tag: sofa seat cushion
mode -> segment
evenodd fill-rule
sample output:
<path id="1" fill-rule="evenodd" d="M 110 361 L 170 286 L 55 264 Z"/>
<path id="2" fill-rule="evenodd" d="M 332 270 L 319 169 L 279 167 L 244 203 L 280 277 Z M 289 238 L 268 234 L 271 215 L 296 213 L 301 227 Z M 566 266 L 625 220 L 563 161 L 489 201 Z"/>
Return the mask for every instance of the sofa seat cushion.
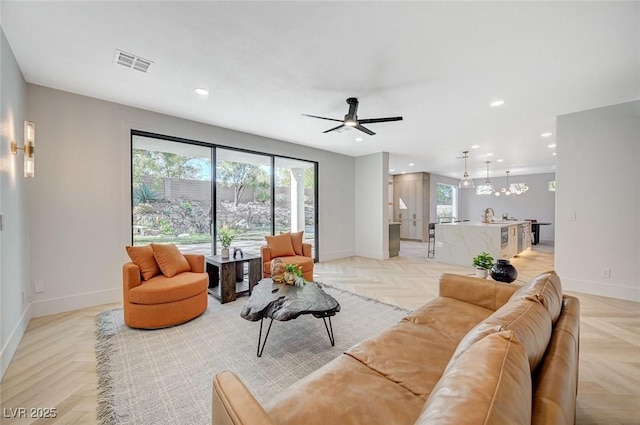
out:
<path id="1" fill-rule="evenodd" d="M 295 264 L 301 266 L 302 273 L 309 272 L 313 272 L 313 259 L 309 257 L 301 256 L 283 256 L 285 257 L 278 257 L 283 260 L 285 264 Z M 270 269 L 271 265 L 269 261 L 263 264 L 265 274 L 266 273 L 269 274 L 271 273 Z"/>
<path id="2" fill-rule="evenodd" d="M 170 278 L 163 275 L 156 276 L 129 290 L 129 302 L 137 304 L 145 304 L 150 305 L 168 303 L 190 298 L 199 294 L 207 290 L 208 284 L 208 276 L 204 273 L 185 272 Z"/>
<path id="3" fill-rule="evenodd" d="M 425 401 L 349 356 L 341 355 L 332 361 L 298 381 L 276 395 L 263 406 L 273 422 L 282 425 L 366 425 L 413 424 L 418 416 Z"/>
<path id="4" fill-rule="evenodd" d="M 513 331 L 503 331 L 486 337 L 474 344 L 450 365 L 434 389 L 415 425 L 506 425 L 531 425 L 531 378 L 527 355 L 524 349 L 514 336 Z"/>

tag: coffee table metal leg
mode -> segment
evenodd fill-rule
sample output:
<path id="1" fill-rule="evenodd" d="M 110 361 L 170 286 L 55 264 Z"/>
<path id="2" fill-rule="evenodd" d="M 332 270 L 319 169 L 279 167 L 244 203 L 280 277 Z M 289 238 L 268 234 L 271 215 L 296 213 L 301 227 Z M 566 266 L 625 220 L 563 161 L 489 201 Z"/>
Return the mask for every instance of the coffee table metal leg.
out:
<path id="1" fill-rule="evenodd" d="M 335 345 L 335 340 L 333 332 L 331 320 L 330 316 L 326 317 L 323 317 L 323 320 L 331 343 L 331 347 Z M 329 321 L 329 325 L 327 327 L 327 320 L 326 322 L 327 317 Z"/>
<path id="2" fill-rule="evenodd" d="M 271 321 L 268 328 L 263 342 L 261 336 L 262 335 L 262 331 L 263 323 L 264 318 L 262 318 L 260 324 L 260 330 L 259 335 L 258 346 L 257 357 L 261 357 L 264 350 L 265 345 L 274 319 L 271 319 Z M 261 340 L 262 342 L 262 348 L 261 345 Z"/>

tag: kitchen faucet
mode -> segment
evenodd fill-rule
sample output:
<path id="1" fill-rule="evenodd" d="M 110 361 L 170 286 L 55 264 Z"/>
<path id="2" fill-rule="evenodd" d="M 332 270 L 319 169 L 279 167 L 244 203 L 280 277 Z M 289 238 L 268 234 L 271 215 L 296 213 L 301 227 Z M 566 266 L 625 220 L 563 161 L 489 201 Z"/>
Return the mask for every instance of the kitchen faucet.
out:
<path id="1" fill-rule="evenodd" d="M 495 217 L 495 213 L 493 209 L 490 207 L 484 210 L 484 223 L 491 223 L 493 218 Z M 489 216 L 489 212 L 491 212 L 491 216 Z"/>

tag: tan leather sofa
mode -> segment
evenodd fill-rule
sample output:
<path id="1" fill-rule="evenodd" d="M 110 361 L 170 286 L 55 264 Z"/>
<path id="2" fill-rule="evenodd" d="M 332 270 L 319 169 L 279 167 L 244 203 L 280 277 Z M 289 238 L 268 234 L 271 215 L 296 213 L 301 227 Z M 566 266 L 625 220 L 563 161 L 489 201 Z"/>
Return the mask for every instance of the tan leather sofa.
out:
<path id="1" fill-rule="evenodd" d="M 228 370 L 214 377 L 212 415 L 214 425 L 265 424 L 309 425 L 344 424 L 417 424 L 510 424 L 558 425 L 575 423 L 578 370 L 579 320 L 579 299 L 562 294 L 559 277 L 553 271 L 540 275 L 522 287 L 493 281 L 448 274 L 441 276 L 439 297 L 411 313 L 394 326 L 352 348 L 329 363 L 274 396 L 264 406 L 260 405 L 237 377 Z"/>

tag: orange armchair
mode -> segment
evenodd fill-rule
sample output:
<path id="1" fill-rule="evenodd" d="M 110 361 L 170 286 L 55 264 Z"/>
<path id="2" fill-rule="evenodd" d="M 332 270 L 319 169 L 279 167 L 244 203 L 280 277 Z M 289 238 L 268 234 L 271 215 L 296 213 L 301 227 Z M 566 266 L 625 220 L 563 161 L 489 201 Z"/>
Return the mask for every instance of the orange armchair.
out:
<path id="1" fill-rule="evenodd" d="M 271 277 L 271 261 L 275 258 L 281 258 L 287 264 L 296 264 L 300 266 L 305 280 L 309 281 L 313 281 L 313 273 L 314 261 L 312 257 L 312 244 L 303 243 L 303 231 L 294 233 L 284 233 L 274 236 L 265 236 L 268 245 L 261 247 L 261 254 L 263 266 L 263 278 Z"/>
<path id="2" fill-rule="evenodd" d="M 184 255 L 192 271 L 180 273 L 172 277 L 167 277 L 160 273 L 146 280 L 142 280 L 141 269 L 132 262 L 124 263 L 123 268 L 123 302 L 125 323 L 130 327 L 135 328 L 150 329 L 166 327 L 186 322 L 200 315 L 206 310 L 208 303 L 208 275 L 204 271 L 204 256 L 193 254 Z"/>

